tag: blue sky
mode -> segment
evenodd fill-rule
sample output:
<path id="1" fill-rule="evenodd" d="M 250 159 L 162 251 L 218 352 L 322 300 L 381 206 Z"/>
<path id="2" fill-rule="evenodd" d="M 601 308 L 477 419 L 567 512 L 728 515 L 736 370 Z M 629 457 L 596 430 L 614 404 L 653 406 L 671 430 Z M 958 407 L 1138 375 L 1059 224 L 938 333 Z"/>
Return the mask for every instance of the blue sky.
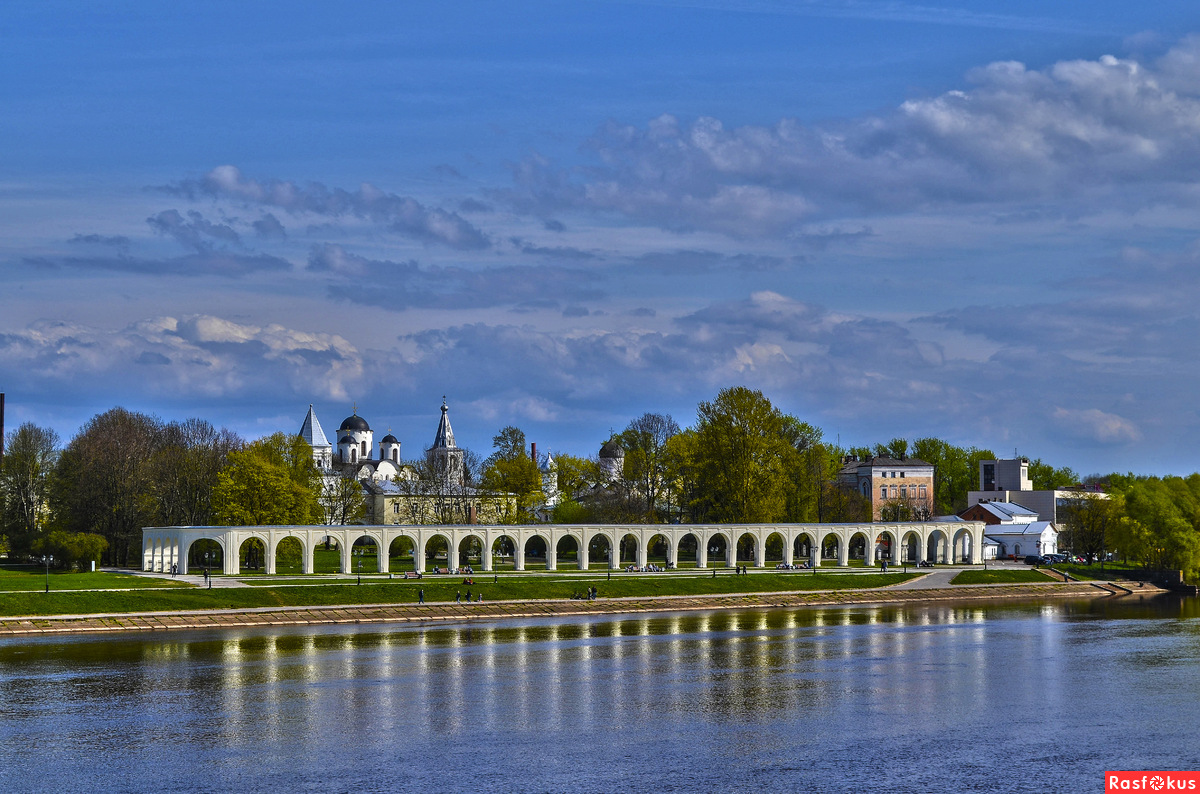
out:
<path id="1" fill-rule="evenodd" d="M 297 428 L 310 401 L 329 430 L 355 405 L 377 430 L 392 429 L 413 456 L 431 441 L 444 393 L 460 441 L 485 453 L 497 428 L 515 423 L 543 448 L 585 455 L 643 411 L 669 412 L 687 426 L 698 402 L 733 384 L 759 387 L 778 405 L 851 445 L 926 435 L 1040 458 L 1081 471 L 1189 472 L 1200 469 L 1199 342 L 1200 10 L 1191 3 L 741 1 L 397 4 L 237 3 L 10 3 L 0 35 L 0 273 L 0 389 L 8 393 L 8 427 L 29 419 L 69 436 L 92 414 L 118 404 L 172 418 L 199 415 L 249 436 Z"/>

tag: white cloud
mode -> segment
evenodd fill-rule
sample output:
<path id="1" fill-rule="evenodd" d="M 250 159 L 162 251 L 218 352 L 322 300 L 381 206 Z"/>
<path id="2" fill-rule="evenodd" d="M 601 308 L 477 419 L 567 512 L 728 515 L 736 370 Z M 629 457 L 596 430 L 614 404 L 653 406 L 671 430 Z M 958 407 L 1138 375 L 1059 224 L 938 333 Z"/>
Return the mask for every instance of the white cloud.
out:
<path id="1" fill-rule="evenodd" d="M 547 213 L 570 208 L 608 211 L 672 229 L 712 229 L 736 236 L 789 233 L 805 221 L 850 213 L 906 212 L 916 208 L 1064 200 L 1081 207 L 1100 200 L 1131 207 L 1168 197 L 1191 202 L 1190 189 L 1200 178 L 1200 42 L 1189 38 L 1154 65 L 1113 57 L 1059 62 L 1040 70 L 1015 62 L 997 62 L 969 73 L 969 87 L 903 103 L 891 113 L 813 127 L 787 118 L 774 125 L 728 128 L 718 119 L 703 117 L 687 123 L 666 114 L 641 127 L 611 123 L 600 130 L 590 143 L 603 166 L 569 173 L 540 158 L 530 158 L 515 171 L 516 187 L 507 196 L 517 207 Z"/>
<path id="2" fill-rule="evenodd" d="M 1133 422 L 1118 415 L 1095 409 L 1074 409 L 1056 407 L 1051 417 L 1060 428 L 1072 435 L 1103 444 L 1129 444 L 1141 441 L 1143 434 Z"/>

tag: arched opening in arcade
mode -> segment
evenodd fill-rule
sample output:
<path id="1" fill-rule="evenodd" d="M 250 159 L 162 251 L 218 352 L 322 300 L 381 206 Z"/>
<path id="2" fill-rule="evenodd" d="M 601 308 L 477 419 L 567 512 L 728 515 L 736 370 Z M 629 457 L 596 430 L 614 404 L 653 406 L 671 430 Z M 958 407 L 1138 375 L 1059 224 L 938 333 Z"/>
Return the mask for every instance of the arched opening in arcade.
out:
<path id="1" fill-rule="evenodd" d="M 262 572 L 265 568 L 265 547 L 262 540 L 256 537 L 249 537 L 239 546 L 239 572 L 255 571 Z"/>
<path id="2" fill-rule="evenodd" d="M 568 566 L 576 567 L 580 559 L 579 547 L 579 543 L 575 537 L 571 535 L 564 535 L 556 542 L 556 561 L 559 566 Z"/>
<path id="3" fill-rule="evenodd" d="M 836 564 L 840 558 L 840 539 L 835 533 L 829 533 L 822 539 L 821 550 L 821 557 L 824 564 Z"/>
<path id="4" fill-rule="evenodd" d="M 658 533 L 651 536 L 647 542 L 647 564 L 663 569 L 668 567 L 670 552 L 670 541 L 664 534 Z"/>
<path id="5" fill-rule="evenodd" d="M 777 532 L 771 532 L 764 541 L 764 564 L 769 568 L 776 568 L 782 566 L 785 561 L 784 554 L 786 543 L 782 535 Z"/>
<path id="6" fill-rule="evenodd" d="M 896 546 L 893 533 L 887 531 L 883 531 L 876 534 L 874 561 L 877 564 L 885 560 L 890 564 L 895 560 L 893 551 Z"/>
<path id="7" fill-rule="evenodd" d="M 618 541 L 619 555 L 619 566 L 636 565 L 638 560 L 638 553 L 640 544 L 639 540 L 635 535 L 629 534 L 621 535 Z"/>
<path id="8" fill-rule="evenodd" d="M 940 530 L 935 530 L 929 534 L 926 546 L 926 560 L 931 562 L 940 563 L 949 562 L 946 535 Z"/>
<path id="9" fill-rule="evenodd" d="M 849 565 L 856 566 L 866 565 L 869 539 L 866 532 L 860 531 L 852 534 L 848 542 L 848 559 Z M 872 558 L 874 549 L 872 548 Z"/>
<path id="10" fill-rule="evenodd" d="M 483 570 L 483 540 L 475 534 L 470 534 L 460 539 L 455 562 L 452 566 L 459 569 L 468 567 L 477 572 Z"/>
<path id="11" fill-rule="evenodd" d="M 341 552 L 339 540 L 334 535 L 324 535 L 313 552 L 314 568 L 314 573 L 336 573 L 341 571 Z"/>
<path id="12" fill-rule="evenodd" d="M 515 570 L 517 543 L 510 535 L 501 535 L 493 541 L 491 550 L 492 558 L 492 567 L 494 571 L 501 570 Z"/>
<path id="13" fill-rule="evenodd" d="M 213 539 L 206 538 L 195 541 L 188 550 L 188 563 L 187 567 L 189 573 L 202 574 L 206 569 L 211 573 L 222 573 L 224 564 L 223 553 L 220 543 Z"/>
<path id="14" fill-rule="evenodd" d="M 901 562 L 904 564 L 915 564 L 921 560 L 921 543 L 919 535 L 914 532 L 908 532 L 903 537 L 901 544 Z"/>
<path id="15" fill-rule="evenodd" d="M 697 536 L 692 533 L 687 533 L 678 539 L 678 550 L 676 556 L 676 567 L 697 567 L 699 558 L 700 545 Z"/>
<path id="16" fill-rule="evenodd" d="M 754 565 L 756 556 L 756 548 L 758 540 L 752 533 L 745 532 L 738 535 L 736 543 L 736 553 L 735 564 L 745 564 L 750 566 Z"/>
<path id="17" fill-rule="evenodd" d="M 973 546 L 972 548 L 973 539 L 970 533 L 967 529 L 960 529 L 955 535 L 952 547 L 952 562 L 969 563 L 972 561 Z"/>
<path id="18" fill-rule="evenodd" d="M 434 570 L 438 569 L 447 570 L 451 567 L 450 541 L 445 535 L 436 534 L 426 540 L 424 549 L 425 563 L 426 570 Z"/>
<path id="19" fill-rule="evenodd" d="M 802 564 L 805 562 L 811 562 L 815 546 L 813 537 L 806 533 L 801 533 L 793 540 L 793 561 L 797 564 Z"/>
<path id="20" fill-rule="evenodd" d="M 588 545 L 589 568 L 594 567 L 600 569 L 609 569 L 612 559 L 612 547 L 608 535 L 597 533 L 590 536 L 587 541 Z"/>
<path id="21" fill-rule="evenodd" d="M 304 567 L 304 546 L 298 538 L 292 536 L 288 536 L 279 540 L 275 549 L 275 573 L 292 575 L 303 573 Z"/>
<path id="22" fill-rule="evenodd" d="M 366 573 L 373 573 L 379 571 L 379 550 L 375 539 L 366 535 L 361 535 L 353 541 L 350 551 L 350 568 L 349 573 L 359 574 Z"/>
<path id="23" fill-rule="evenodd" d="M 417 558 L 415 541 L 411 538 L 403 536 L 398 536 L 391 541 L 388 552 L 389 562 L 389 571 L 394 573 L 411 572 L 416 571 Z"/>
<path id="24" fill-rule="evenodd" d="M 728 559 L 729 539 L 722 533 L 715 533 L 707 539 L 707 567 L 720 567 L 728 565 Z"/>
<path id="25" fill-rule="evenodd" d="M 548 545 L 546 539 L 538 535 L 534 535 L 526 540 L 524 550 L 525 570 L 544 570 L 546 566 L 547 553 Z"/>

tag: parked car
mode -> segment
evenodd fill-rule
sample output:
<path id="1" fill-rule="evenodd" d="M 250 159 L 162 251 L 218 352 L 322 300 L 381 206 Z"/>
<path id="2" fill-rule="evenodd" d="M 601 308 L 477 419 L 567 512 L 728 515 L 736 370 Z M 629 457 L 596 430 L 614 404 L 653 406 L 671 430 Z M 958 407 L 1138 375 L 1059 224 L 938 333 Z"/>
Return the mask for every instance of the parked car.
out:
<path id="1" fill-rule="evenodd" d="M 1025 564 L 1032 565 L 1037 565 L 1041 564 L 1041 558 L 1037 555 L 1027 555 L 1024 559 Z"/>

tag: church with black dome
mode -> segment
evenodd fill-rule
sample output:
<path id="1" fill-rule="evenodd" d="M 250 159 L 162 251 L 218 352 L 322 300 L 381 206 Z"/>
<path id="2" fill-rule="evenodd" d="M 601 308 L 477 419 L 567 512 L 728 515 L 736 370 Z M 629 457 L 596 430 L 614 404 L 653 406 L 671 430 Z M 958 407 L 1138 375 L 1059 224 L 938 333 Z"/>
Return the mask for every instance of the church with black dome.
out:
<path id="1" fill-rule="evenodd" d="M 409 479 L 415 476 L 405 468 L 401 450 L 401 442 L 390 431 L 380 440 L 377 449 L 374 442 L 374 434 L 367 420 L 357 414 L 356 406 L 343 421 L 335 434 L 336 444 L 331 442 L 325 433 L 311 403 L 298 434 L 313 448 L 314 465 L 328 477 L 340 477 L 377 482 Z M 448 415 L 448 407 L 443 399 L 440 420 L 432 447 L 422 452 L 440 464 L 438 468 L 452 480 L 462 478 L 462 450 L 456 446 Z"/>

